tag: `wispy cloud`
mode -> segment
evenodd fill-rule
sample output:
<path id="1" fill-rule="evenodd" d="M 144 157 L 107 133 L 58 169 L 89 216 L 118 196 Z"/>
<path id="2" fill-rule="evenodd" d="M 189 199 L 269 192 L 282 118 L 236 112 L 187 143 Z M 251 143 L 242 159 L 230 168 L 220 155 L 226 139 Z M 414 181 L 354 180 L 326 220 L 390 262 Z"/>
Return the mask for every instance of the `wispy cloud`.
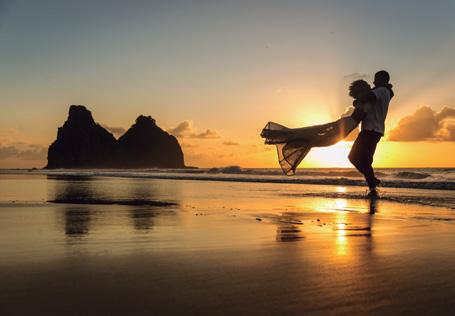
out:
<path id="1" fill-rule="evenodd" d="M 180 143 L 181 147 L 188 148 L 196 148 L 200 146 L 194 144 L 188 143 L 181 143 L 181 145 Z"/>
<path id="2" fill-rule="evenodd" d="M 231 141 L 226 141 L 222 143 L 223 145 L 228 146 L 236 146 L 240 145 L 239 143 Z"/>
<path id="3" fill-rule="evenodd" d="M 192 122 L 190 121 L 183 121 L 176 126 L 167 130 L 168 132 L 176 137 L 183 138 L 183 137 L 201 139 L 215 139 L 220 138 L 220 137 L 216 131 L 209 129 L 204 130 L 206 131 L 200 131 L 194 127 Z"/>
<path id="4" fill-rule="evenodd" d="M 106 125 L 102 125 L 102 127 L 103 127 L 110 132 L 116 136 L 120 136 L 124 134 L 126 131 L 126 129 L 122 127 L 114 127 Z"/>
<path id="5" fill-rule="evenodd" d="M 6 144 L 0 142 L 0 160 L 10 159 L 11 158 L 15 158 L 21 160 L 42 160 L 46 159 L 47 155 L 47 149 L 43 146 L 32 144 L 25 144 L 20 142 L 16 143 Z"/>
<path id="6" fill-rule="evenodd" d="M 359 80 L 361 79 L 366 80 L 370 79 L 370 76 L 366 74 L 363 74 L 356 72 L 348 74 L 342 77 L 345 79 L 350 80 Z"/>
<path id="7" fill-rule="evenodd" d="M 206 130 L 206 131 L 198 133 L 193 133 L 189 135 L 190 138 L 207 139 L 216 139 L 220 138 L 220 137 L 216 131 L 209 129 Z"/>
<path id="8" fill-rule="evenodd" d="M 12 159 L 26 161 L 34 161 L 45 160 L 47 157 L 47 147 L 37 144 L 32 141 L 28 135 L 24 134 L 23 130 L 19 127 L 20 128 L 9 128 L 0 132 L 0 161 L 5 160 Z"/>

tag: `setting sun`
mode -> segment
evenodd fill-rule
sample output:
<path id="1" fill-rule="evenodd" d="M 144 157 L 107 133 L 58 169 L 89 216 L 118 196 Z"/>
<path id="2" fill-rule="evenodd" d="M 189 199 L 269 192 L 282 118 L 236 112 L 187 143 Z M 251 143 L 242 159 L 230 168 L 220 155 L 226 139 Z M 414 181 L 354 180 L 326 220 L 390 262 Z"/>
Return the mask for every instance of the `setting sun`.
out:
<path id="1" fill-rule="evenodd" d="M 303 161 L 302 166 L 317 167 L 340 167 L 338 168 L 350 167 L 352 166 L 348 159 L 348 155 L 353 142 L 342 141 L 330 147 L 312 148 L 307 157 L 307 162 Z"/>

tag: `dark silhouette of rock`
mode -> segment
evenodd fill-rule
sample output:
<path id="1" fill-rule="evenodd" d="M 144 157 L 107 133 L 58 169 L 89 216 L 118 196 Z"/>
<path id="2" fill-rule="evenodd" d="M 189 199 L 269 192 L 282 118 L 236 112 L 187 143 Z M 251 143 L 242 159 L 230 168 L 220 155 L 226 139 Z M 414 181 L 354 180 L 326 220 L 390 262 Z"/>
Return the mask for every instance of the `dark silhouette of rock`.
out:
<path id="1" fill-rule="evenodd" d="M 58 129 L 57 139 L 48 149 L 48 164 L 46 168 L 135 168 L 185 168 L 183 153 L 177 139 L 157 126 L 154 119 L 149 116 L 140 116 L 136 119 L 136 123 L 123 135 L 118 140 L 110 133 L 100 125 L 94 121 L 90 111 L 80 105 L 71 105 L 68 118 L 64 125 Z"/>
<path id="2" fill-rule="evenodd" d="M 116 140 L 114 136 L 94 121 L 91 112 L 81 105 L 71 105 L 69 111 L 69 115 L 67 120 L 62 127 L 58 128 L 57 139 L 48 149 L 48 163 L 47 168 L 91 168 L 112 167 L 113 163 L 112 158 L 116 151 Z"/>
<path id="3" fill-rule="evenodd" d="M 150 167 L 165 168 L 180 168 L 184 167 L 184 160 L 183 153 L 177 139 L 157 126 L 155 120 L 149 116 L 144 116 L 140 115 L 136 120 L 135 124 L 123 135 L 118 140 L 118 166 L 121 168 L 146 168 Z"/>

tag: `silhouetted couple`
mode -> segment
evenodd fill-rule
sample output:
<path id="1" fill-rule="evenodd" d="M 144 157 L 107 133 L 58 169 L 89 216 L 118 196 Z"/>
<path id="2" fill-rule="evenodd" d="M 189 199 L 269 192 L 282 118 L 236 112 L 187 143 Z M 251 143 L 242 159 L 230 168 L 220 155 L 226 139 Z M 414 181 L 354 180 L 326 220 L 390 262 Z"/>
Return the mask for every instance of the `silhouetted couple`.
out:
<path id="1" fill-rule="evenodd" d="M 308 153 L 312 147 L 324 147 L 332 145 L 343 139 L 361 123 L 361 131 L 354 143 L 349 154 L 349 161 L 364 175 L 370 190 L 370 195 L 377 195 L 376 188 L 381 181 L 375 177 L 372 166 L 373 158 L 377 144 L 384 133 L 384 124 L 390 100 L 393 96 L 392 86 L 389 82 L 391 76 L 385 71 L 380 71 L 375 74 L 373 90 L 365 80 L 357 80 L 351 83 L 349 90 L 349 95 L 354 98 L 352 114 L 343 117 L 331 123 L 301 128 L 292 129 L 270 121 L 262 131 L 261 137 L 265 138 L 265 144 L 276 144 L 281 168 L 286 175 L 293 175 L 298 165 Z"/>

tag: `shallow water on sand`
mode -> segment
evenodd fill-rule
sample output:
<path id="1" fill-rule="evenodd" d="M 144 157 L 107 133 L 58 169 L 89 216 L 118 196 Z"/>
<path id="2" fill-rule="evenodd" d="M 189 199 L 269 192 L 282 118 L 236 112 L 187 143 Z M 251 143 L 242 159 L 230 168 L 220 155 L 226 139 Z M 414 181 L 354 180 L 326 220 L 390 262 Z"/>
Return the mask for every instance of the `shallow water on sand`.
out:
<path id="1" fill-rule="evenodd" d="M 209 181 L 30 175 L 0 175 L 0 315 L 47 314 L 121 314 L 140 315 L 181 313 L 221 315 L 234 314 L 262 315 L 289 314 L 409 314 L 448 313 L 455 305 L 452 298 L 455 293 L 455 255 L 452 250 L 455 242 L 455 212 L 449 208 L 402 203 L 386 200 L 371 201 L 364 199 L 306 195 L 310 192 L 339 193 L 357 191 L 359 187 L 345 187 L 265 183 L 237 183 Z"/>

